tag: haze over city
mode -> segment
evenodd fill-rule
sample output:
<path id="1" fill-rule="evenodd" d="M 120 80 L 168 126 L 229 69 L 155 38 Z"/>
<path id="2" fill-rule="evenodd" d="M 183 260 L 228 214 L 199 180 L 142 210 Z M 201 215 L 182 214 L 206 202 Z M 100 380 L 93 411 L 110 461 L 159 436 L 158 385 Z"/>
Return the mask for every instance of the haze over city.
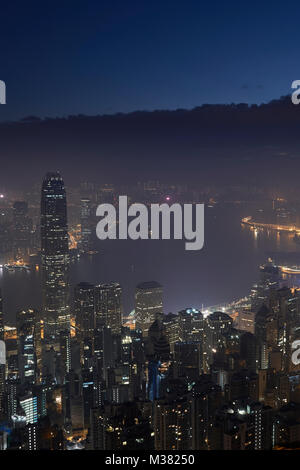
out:
<path id="1" fill-rule="evenodd" d="M 283 450 L 300 449 L 300 132 L 300 107 L 291 98 L 293 81 L 299 79 L 297 40 L 299 7 L 290 2 L 278 5 L 263 3 L 172 1 L 50 1 L 11 2 L 1 6 L 0 53 L 0 81 L 5 84 L 5 99 L 0 98 L 0 451 L 55 451 L 82 450 L 84 465 L 89 451 L 96 452 L 103 464 L 172 464 L 176 453 L 181 465 L 200 463 L 200 451 Z M 108 212 L 122 214 L 119 205 L 126 200 L 126 218 L 107 217 L 108 225 L 98 221 Z M 188 209 L 201 208 L 201 220 L 187 218 Z M 189 250 L 193 229 L 197 249 Z M 157 219 L 148 216 L 155 206 Z M 134 230 L 128 229 L 135 215 Z M 106 229 L 115 235 L 106 238 Z"/>

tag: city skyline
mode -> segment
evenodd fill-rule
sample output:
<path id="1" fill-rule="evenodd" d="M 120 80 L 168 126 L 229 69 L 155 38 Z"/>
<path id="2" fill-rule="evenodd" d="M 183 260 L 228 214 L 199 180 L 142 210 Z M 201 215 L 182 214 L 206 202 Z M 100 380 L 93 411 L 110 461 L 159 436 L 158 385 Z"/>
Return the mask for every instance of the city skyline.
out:
<path id="1" fill-rule="evenodd" d="M 105 0 L 36 2 L 16 2 L 1 6 L 0 51 L 0 401 L 0 450 L 24 456 L 51 450 L 54 457 L 81 456 L 84 465 L 91 454 L 102 465 L 121 464 L 134 468 L 149 464 L 201 465 L 203 454 L 213 456 L 217 450 L 231 459 L 231 451 L 264 451 L 276 456 L 300 447 L 300 121 L 296 63 L 299 7 L 289 2 L 282 4 L 228 2 Z"/>

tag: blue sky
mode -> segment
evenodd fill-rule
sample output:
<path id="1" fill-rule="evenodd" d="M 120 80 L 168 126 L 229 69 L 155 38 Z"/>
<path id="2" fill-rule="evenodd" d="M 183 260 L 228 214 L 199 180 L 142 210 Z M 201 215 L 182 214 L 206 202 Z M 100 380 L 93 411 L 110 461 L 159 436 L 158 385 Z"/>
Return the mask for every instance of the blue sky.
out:
<path id="1" fill-rule="evenodd" d="M 260 103 L 290 93 L 291 81 L 300 78 L 298 45 L 300 8 L 295 2 L 253 2 L 217 1 L 212 2 L 190 1 L 116 1 L 41 1 L 17 1 L 1 5 L 0 54 L 0 79 L 5 80 L 7 87 L 7 104 L 0 107 L 0 120 L 17 119 L 30 115 L 47 116 L 62 116 L 70 114 L 99 114 L 140 110 L 190 108 L 206 103 L 226 103 L 237 102 Z"/>

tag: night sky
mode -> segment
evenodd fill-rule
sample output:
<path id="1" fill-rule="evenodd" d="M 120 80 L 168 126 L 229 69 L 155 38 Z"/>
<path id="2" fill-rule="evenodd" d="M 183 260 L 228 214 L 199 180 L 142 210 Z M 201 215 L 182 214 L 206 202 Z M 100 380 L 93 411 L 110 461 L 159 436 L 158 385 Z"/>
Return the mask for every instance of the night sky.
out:
<path id="1" fill-rule="evenodd" d="M 29 115 L 46 116 L 62 116 L 81 113 L 90 115 L 141 110 L 191 108 L 206 103 L 227 103 L 236 102 L 259 103 L 290 93 L 291 81 L 300 78 L 298 35 L 300 5 L 295 2 L 254 2 L 216 1 L 212 2 L 192 1 L 100 1 L 51 1 L 40 2 L 28 1 L 1 2 L 0 54 L 0 78 L 7 84 L 7 105 L 0 107 L 0 120 L 15 120 Z"/>

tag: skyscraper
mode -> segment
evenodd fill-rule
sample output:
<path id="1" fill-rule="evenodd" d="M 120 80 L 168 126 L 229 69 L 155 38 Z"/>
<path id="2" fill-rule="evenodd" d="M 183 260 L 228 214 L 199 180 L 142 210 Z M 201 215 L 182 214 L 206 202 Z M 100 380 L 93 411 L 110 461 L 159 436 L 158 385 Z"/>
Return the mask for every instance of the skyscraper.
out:
<path id="1" fill-rule="evenodd" d="M 40 325 L 38 317 L 38 312 L 32 309 L 28 309 L 17 312 L 16 318 L 17 322 L 18 344 L 18 353 L 19 371 L 20 379 L 22 384 L 34 384 L 38 376 L 38 360 L 41 356 Z M 40 360 L 39 365 L 41 366 Z"/>
<path id="2" fill-rule="evenodd" d="M 95 322 L 94 285 L 85 282 L 81 282 L 75 286 L 74 293 L 74 305 L 76 321 L 76 335 L 78 336 L 80 343 L 80 354 L 82 365 L 84 362 L 85 353 L 91 356 L 93 349 L 93 345 Z"/>
<path id="3" fill-rule="evenodd" d="M 95 323 L 94 290 L 94 285 L 85 282 L 81 282 L 75 286 L 74 293 L 74 304 L 76 319 L 76 326 L 81 339 L 82 341 L 86 338 L 93 338 Z"/>
<path id="4" fill-rule="evenodd" d="M 121 286 L 117 283 L 112 283 L 108 284 L 100 284 L 95 287 L 95 304 L 96 322 L 96 326 L 99 330 L 105 326 L 111 328 L 113 334 L 120 334 L 121 330 L 122 319 L 121 304 L 121 295 L 122 291 Z"/>
<path id="5" fill-rule="evenodd" d="M 69 297 L 69 258 L 68 239 L 67 216 L 66 194 L 63 180 L 59 173 L 47 173 L 43 181 L 41 197 L 41 241 L 42 275 L 43 310 L 44 326 L 44 337 L 50 339 L 55 339 L 60 331 L 70 329 Z"/>
<path id="6" fill-rule="evenodd" d="M 155 281 L 145 282 L 137 285 L 135 295 L 135 305 L 136 323 L 138 328 L 142 330 L 144 336 L 147 336 L 149 328 L 155 320 L 155 313 L 163 313 L 162 287 L 159 283 Z"/>
<path id="7" fill-rule="evenodd" d="M 24 411 L 26 416 L 26 424 L 30 423 L 32 424 L 37 422 L 38 418 L 37 396 L 34 396 L 31 392 L 27 392 L 29 393 L 25 395 L 19 399 L 20 405 Z"/>

